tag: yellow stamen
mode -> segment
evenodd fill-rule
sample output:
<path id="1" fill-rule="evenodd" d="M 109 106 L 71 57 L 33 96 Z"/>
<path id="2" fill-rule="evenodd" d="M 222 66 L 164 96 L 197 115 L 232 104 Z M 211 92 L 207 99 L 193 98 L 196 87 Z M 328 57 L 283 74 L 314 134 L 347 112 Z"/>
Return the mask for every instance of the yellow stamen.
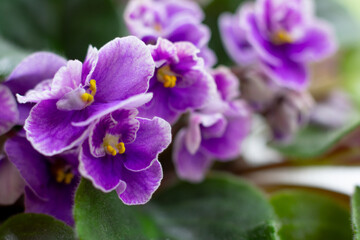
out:
<path id="1" fill-rule="evenodd" d="M 123 154 L 124 153 L 126 149 L 125 150 L 125 146 L 123 142 L 119 142 L 117 146 L 118 152 L 119 150 L 119 154 Z"/>
<path id="2" fill-rule="evenodd" d="M 163 31 L 162 30 L 162 26 L 161 25 L 157 23 L 157 24 L 154 25 L 154 29 L 159 32 Z"/>
<path id="3" fill-rule="evenodd" d="M 165 88 L 171 88 L 175 87 L 177 78 L 175 76 L 165 75 L 164 76 L 164 84 L 163 84 Z"/>
<path id="4" fill-rule="evenodd" d="M 167 88 L 171 88 L 175 87 L 177 79 L 177 78 L 174 73 L 173 73 L 168 65 L 167 65 L 160 68 L 157 73 L 157 79 L 161 82 L 162 82 L 164 87 Z"/>
<path id="5" fill-rule="evenodd" d="M 64 173 L 63 169 L 59 168 L 56 172 L 56 181 L 59 183 L 63 182 L 65 178 L 65 171 Z"/>
<path id="6" fill-rule="evenodd" d="M 290 34 L 287 31 L 281 30 L 279 31 L 278 31 L 274 37 L 273 42 L 276 44 L 281 44 L 290 43 L 294 42 L 294 40 Z"/>
<path id="7" fill-rule="evenodd" d="M 94 96 L 96 92 L 97 88 L 96 87 L 96 80 L 92 79 L 91 81 L 90 79 L 90 85 L 89 89 L 91 90 L 91 95 Z"/>
<path id="8" fill-rule="evenodd" d="M 93 101 L 94 98 L 93 95 L 92 95 L 88 93 L 85 93 L 81 95 L 81 99 L 85 102 L 89 102 L 88 103 Z"/>
<path id="9" fill-rule="evenodd" d="M 107 144 L 106 149 L 108 152 L 109 153 L 113 156 L 116 156 L 117 152 L 116 151 L 112 146 L 108 145 Z"/>
<path id="10" fill-rule="evenodd" d="M 65 176 L 64 183 L 66 184 L 70 184 L 73 178 L 74 178 L 74 174 L 72 173 L 67 173 Z"/>

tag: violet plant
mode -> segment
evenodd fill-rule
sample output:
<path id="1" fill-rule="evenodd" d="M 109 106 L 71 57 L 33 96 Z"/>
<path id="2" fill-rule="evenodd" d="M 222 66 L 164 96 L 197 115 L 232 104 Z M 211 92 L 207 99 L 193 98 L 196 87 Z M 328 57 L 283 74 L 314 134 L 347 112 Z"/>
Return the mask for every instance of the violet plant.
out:
<path id="1" fill-rule="evenodd" d="M 345 25 L 354 30 L 360 23 L 342 3 L 332 0 L 326 3 L 319 0 L 258 0 L 248 1 L 218 0 L 206 1 L 184 0 L 93 0 L 73 2 L 67 0 L 55 4 L 48 0 L 31 4 L 21 0 L 4 0 L 0 5 L 0 80 L 0 171 L 0 239 L 184 239 L 188 240 L 251 239 L 287 240 L 308 239 L 360 239 L 360 199 L 358 157 L 360 119 L 358 89 L 360 76 L 358 65 L 360 35 L 344 30 Z M 335 20 L 325 13 L 331 9 L 341 12 Z M 27 9 L 30 14 L 22 14 L 20 9 Z"/>

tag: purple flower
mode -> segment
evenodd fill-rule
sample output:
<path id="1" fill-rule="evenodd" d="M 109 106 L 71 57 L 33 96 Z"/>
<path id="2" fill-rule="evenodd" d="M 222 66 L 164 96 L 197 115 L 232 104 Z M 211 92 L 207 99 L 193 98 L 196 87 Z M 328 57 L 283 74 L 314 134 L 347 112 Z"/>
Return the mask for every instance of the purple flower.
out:
<path id="1" fill-rule="evenodd" d="M 139 108 L 140 116 L 150 118 L 157 116 L 166 120 L 172 124 L 175 122 L 180 115 L 189 109 L 194 109 L 202 107 L 211 97 L 211 94 L 215 87 L 210 75 L 205 72 L 204 64 L 202 59 L 197 57 L 198 49 L 192 44 L 188 42 L 171 43 L 170 41 L 159 38 L 157 45 L 149 47 L 156 65 L 156 70 L 152 79 L 151 77 L 149 92 L 153 92 L 153 97 L 150 102 Z"/>
<path id="2" fill-rule="evenodd" d="M 201 23 L 204 18 L 204 14 L 198 4 L 192 1 L 185 0 L 181 1 L 175 0 L 132 0 L 129 3 L 125 11 L 125 21 L 130 33 L 138 37 L 148 44 L 156 44 L 158 37 L 164 38 L 172 42 L 187 41 L 192 43 L 202 51 L 198 54 L 205 59 L 206 65 L 210 67 L 216 63 L 216 55 L 207 47 L 210 37 L 210 31 L 208 27 Z"/>
<path id="3" fill-rule="evenodd" d="M 72 215 L 72 208 L 74 201 L 73 197 L 80 178 L 77 170 L 78 166 L 78 151 L 73 150 L 51 157 L 46 157 L 37 152 L 25 138 L 24 133 L 8 139 L 5 145 L 5 151 L 10 161 L 16 166 L 25 182 L 25 212 L 42 213 L 51 215 L 73 226 L 74 221 Z"/>
<path id="4" fill-rule="evenodd" d="M 240 154 L 240 147 L 241 143 L 248 133 L 250 129 L 250 113 L 247 107 L 243 101 L 233 99 L 239 97 L 238 82 L 236 77 L 227 69 L 223 67 L 213 71 L 213 74 L 221 100 L 224 102 L 222 112 L 212 113 L 193 112 L 190 116 L 188 126 L 180 131 L 176 137 L 174 145 L 173 158 L 177 173 L 179 177 L 193 182 L 201 181 L 214 160 L 227 161 L 231 160 Z"/>
<path id="5" fill-rule="evenodd" d="M 21 61 L 18 65 L 12 72 L 9 77 L 5 80 L 3 84 L 9 88 L 14 96 L 17 94 L 23 95 L 27 93 L 31 89 L 35 88 L 39 90 L 49 82 L 53 78 L 55 74 L 61 67 L 66 65 L 66 60 L 63 58 L 55 54 L 47 52 L 38 52 L 30 55 Z M 25 104 L 18 104 L 19 118 L 17 122 L 18 125 L 24 125 L 25 120 L 28 116 L 30 111 L 34 104 L 29 103 Z"/>
<path id="6" fill-rule="evenodd" d="M 257 58 L 256 53 L 246 37 L 245 30 L 243 26 L 240 23 L 241 18 L 249 8 L 252 8 L 252 3 L 245 3 L 242 7 L 237 10 L 236 14 L 225 13 L 220 16 L 219 21 L 219 28 L 221 35 L 223 43 L 228 54 L 235 62 L 241 65 L 246 65 L 251 64 L 255 62 Z"/>
<path id="7" fill-rule="evenodd" d="M 24 96 L 18 96 L 18 101 L 22 103 L 31 102 L 37 102 L 25 123 L 24 127 L 27 132 L 27 138 L 38 151 L 45 155 L 51 156 L 70 149 L 79 144 L 87 137 L 89 124 L 95 120 L 117 109 L 138 107 L 151 99 L 151 94 L 143 94 L 148 90 L 149 80 L 152 76 L 154 71 L 154 63 L 149 50 L 144 43 L 135 37 L 116 38 L 98 50 L 90 46 L 84 64 L 77 60 L 68 61 L 67 65 L 61 68 L 56 74 L 53 80 L 39 90 L 30 91 Z"/>
<path id="8" fill-rule="evenodd" d="M 123 202 L 128 205 L 143 204 L 150 200 L 153 193 L 159 186 L 162 179 L 162 169 L 158 159 L 158 154 L 168 147 L 171 141 L 171 126 L 164 120 L 156 117 L 151 120 L 137 117 L 136 116 L 138 112 L 135 108 L 130 110 L 119 110 L 105 116 L 92 125 L 91 132 L 88 140 L 83 143 L 80 155 L 80 171 L 83 176 L 91 180 L 95 187 L 105 192 L 109 192 L 115 190 Z"/>
<path id="9" fill-rule="evenodd" d="M 5 86 L 4 85 L 0 85 L 0 110 L 1 108 L 0 117 L 0 135 L 2 135 L 10 130 L 17 123 L 19 118 L 19 114 L 16 101 L 10 90 Z"/>
<path id="10" fill-rule="evenodd" d="M 234 58 L 239 64 L 244 63 L 243 59 L 251 61 L 254 53 L 263 66 L 267 74 L 283 86 L 295 89 L 304 89 L 308 83 L 307 63 L 320 60 L 332 54 L 337 49 L 331 28 L 325 23 L 315 18 L 313 6 L 311 0 L 258 0 L 254 6 L 246 5 L 238 11 L 237 16 L 232 17 L 227 14 L 221 17 L 220 24 L 224 44 L 228 51 L 236 55 L 241 52 L 244 53 L 244 59 Z"/>

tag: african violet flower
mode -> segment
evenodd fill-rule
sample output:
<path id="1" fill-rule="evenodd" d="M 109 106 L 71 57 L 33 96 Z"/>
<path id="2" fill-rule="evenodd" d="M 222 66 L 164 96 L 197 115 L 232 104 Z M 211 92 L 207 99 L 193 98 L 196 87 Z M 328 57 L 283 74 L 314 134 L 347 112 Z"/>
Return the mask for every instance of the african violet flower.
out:
<path id="1" fill-rule="evenodd" d="M 180 1 L 176 0 L 131 0 L 129 3 L 125 11 L 125 21 L 130 33 L 138 37 L 148 44 L 156 44 L 158 37 L 164 38 L 172 42 L 187 41 L 192 43 L 201 50 L 199 56 L 203 57 L 207 66 L 213 66 L 216 62 L 216 55 L 207 47 L 210 37 L 210 31 L 208 27 L 200 22 L 204 19 L 204 15 L 198 4 L 192 1 L 184 0 Z"/>
<path id="2" fill-rule="evenodd" d="M 90 47 L 84 63 L 77 60 L 72 60 L 59 70 L 47 87 L 29 92 L 24 96 L 19 96 L 18 101 L 22 103 L 29 102 L 37 102 L 25 123 L 24 127 L 27 132 L 27 138 L 37 150 L 45 155 L 54 155 L 74 147 L 82 142 L 87 135 L 88 125 L 95 120 L 108 113 L 121 108 L 130 108 L 139 106 L 150 100 L 152 94 L 143 94 L 148 90 L 149 80 L 154 71 L 154 63 L 149 50 L 144 43 L 135 37 L 116 38 L 104 46 L 99 51 L 95 48 Z"/>
<path id="3" fill-rule="evenodd" d="M 268 75 L 284 86 L 295 89 L 304 89 L 308 83 L 307 63 L 320 60 L 330 55 L 335 51 L 336 47 L 331 28 L 325 23 L 315 18 L 312 1 L 308 0 L 257 0 L 254 5 L 245 4 L 238 12 L 236 16 L 230 16 L 228 13 L 222 16 L 219 23 L 222 30 L 222 35 L 224 44 L 231 56 L 235 55 L 234 60 L 240 64 L 254 59 L 254 52 L 256 57 L 262 64 Z M 244 54 L 243 60 L 236 56 L 242 53 Z"/>
<path id="4" fill-rule="evenodd" d="M 105 116 L 92 125 L 89 139 L 83 143 L 80 155 L 80 171 L 83 176 L 90 179 L 95 187 L 105 192 L 116 190 L 119 197 L 127 205 L 144 204 L 150 199 L 152 194 L 159 186 L 162 179 L 162 169 L 158 159 L 158 154 L 168 147 L 171 141 L 171 129 L 169 124 L 164 120 L 156 117 L 151 120 L 142 118 L 136 117 L 138 112 L 135 108 L 130 110 L 119 110 Z"/>
<path id="5" fill-rule="evenodd" d="M 44 156 L 35 150 L 25 138 L 25 133 L 20 132 L 20 134 L 9 139 L 5 144 L 5 151 L 10 161 L 16 166 L 25 182 L 25 212 L 42 213 L 51 215 L 65 222 L 72 226 L 74 222 L 72 215 L 72 208 L 74 201 L 73 197 L 80 178 L 77 170 L 78 166 L 78 151 L 72 150 L 50 157 Z"/>
<path id="6" fill-rule="evenodd" d="M 238 83 L 237 79 L 227 68 L 221 68 L 214 71 L 213 73 L 219 94 L 225 103 L 223 112 L 209 114 L 205 114 L 200 111 L 191 113 L 188 126 L 180 131 L 176 137 L 173 154 L 174 163 L 179 177 L 192 181 L 201 181 L 214 160 L 227 161 L 231 160 L 240 154 L 240 147 L 241 143 L 248 133 L 250 129 L 250 113 L 243 101 L 233 99 L 239 96 Z"/>
<path id="7" fill-rule="evenodd" d="M 203 60 L 197 57 L 198 49 L 192 44 L 188 42 L 184 42 L 172 43 L 166 39 L 159 38 L 156 46 L 150 45 L 149 47 L 156 65 L 155 75 L 151 78 L 149 92 L 153 92 L 153 97 L 151 101 L 139 109 L 140 116 L 150 118 L 157 116 L 162 118 L 173 124 L 180 115 L 189 109 L 194 109 L 202 107 L 211 97 L 211 93 L 215 88 L 213 81 L 210 75 L 205 72 Z"/>

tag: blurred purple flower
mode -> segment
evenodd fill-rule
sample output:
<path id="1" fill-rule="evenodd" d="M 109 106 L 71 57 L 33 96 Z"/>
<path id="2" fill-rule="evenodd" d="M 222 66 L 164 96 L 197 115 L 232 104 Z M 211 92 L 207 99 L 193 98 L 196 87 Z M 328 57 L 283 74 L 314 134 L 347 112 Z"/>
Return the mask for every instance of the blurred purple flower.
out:
<path id="1" fill-rule="evenodd" d="M 213 66 L 216 62 L 216 56 L 207 46 L 210 39 L 210 29 L 205 25 L 201 23 L 204 18 L 204 15 L 199 5 L 192 1 L 184 0 L 180 1 L 176 0 L 131 0 L 129 3 L 125 11 L 125 21 L 130 33 L 138 37 L 148 44 L 156 44 L 158 37 L 164 38 L 172 42 L 188 41 L 194 44 L 197 48 L 201 49 L 199 56 L 203 57 L 207 66 Z"/>
<path id="2" fill-rule="evenodd" d="M 223 108 L 221 112 L 213 113 L 192 112 L 189 118 L 188 126 L 180 131 L 177 135 L 174 143 L 173 160 L 179 177 L 187 180 L 196 182 L 202 180 L 206 172 L 210 167 L 214 160 L 227 161 L 232 160 L 240 154 L 240 144 L 250 131 L 250 125 L 251 115 L 245 103 L 240 100 L 234 100 L 240 95 L 238 87 L 238 79 L 227 69 L 222 67 L 212 72 L 217 86 L 218 93 L 223 104 Z M 208 105 L 205 111 L 209 112 Z"/>
<path id="3" fill-rule="evenodd" d="M 153 193 L 159 186 L 163 176 L 161 166 L 158 160 L 158 154 L 168 147 L 171 141 L 171 126 L 164 120 L 156 117 L 151 120 L 136 117 L 138 112 L 135 108 L 131 110 L 119 110 L 103 117 L 92 126 L 89 139 L 83 143 L 80 155 L 80 171 L 83 176 L 91 180 L 95 187 L 105 192 L 116 190 L 119 197 L 127 205 L 144 204 L 149 201 Z"/>
<path id="4" fill-rule="evenodd" d="M 24 192 L 24 182 L 19 172 L 15 166 L 6 158 L 6 156 L 0 153 L 0 205 L 10 205 L 15 203 Z"/>
<path id="5" fill-rule="evenodd" d="M 0 135 L 2 135 L 9 131 L 11 128 L 17 124 L 19 117 L 19 112 L 17 108 L 17 104 L 15 99 L 13 95 L 9 89 L 5 86 L 4 85 L 0 85 L 0 110 L 1 108 L 0 117 Z"/>
<path id="6" fill-rule="evenodd" d="M 338 128 L 343 126 L 354 114 L 354 107 L 351 102 L 350 98 L 344 92 L 338 91 L 334 91 L 329 94 L 326 98 L 318 102 L 311 111 L 311 115 L 310 122 L 323 127 L 332 128 Z"/>
<path id="7" fill-rule="evenodd" d="M 295 134 L 304 126 L 308 123 L 313 105 L 313 100 L 311 95 L 307 92 L 302 92 L 286 91 L 281 95 L 277 97 L 272 106 L 267 109 L 263 114 L 267 121 L 272 131 L 273 135 L 275 141 L 286 143 L 290 142 Z"/>
<path id="8" fill-rule="evenodd" d="M 156 65 L 156 70 L 152 79 L 151 77 L 149 92 L 153 93 L 153 97 L 150 102 L 139 108 L 140 116 L 150 118 L 157 116 L 166 120 L 172 124 L 175 122 L 180 115 L 189 109 L 194 109 L 202 107 L 211 97 L 211 93 L 215 91 L 215 86 L 211 77 L 205 70 L 203 60 L 197 57 L 198 49 L 192 44 L 188 42 L 183 42 L 173 43 L 160 37 L 156 46 L 149 46 Z"/>
<path id="9" fill-rule="evenodd" d="M 52 81 L 38 89 L 27 92 L 25 96 L 18 96 L 18 101 L 22 103 L 31 102 L 37 102 L 26 121 L 24 127 L 27 132 L 27 138 L 38 151 L 45 155 L 51 156 L 72 148 L 82 142 L 86 138 L 89 124 L 99 118 L 117 109 L 138 107 L 151 99 L 151 94 L 143 94 L 148 90 L 149 80 L 152 76 L 154 71 L 154 63 L 149 50 L 144 43 L 135 37 L 116 38 L 104 46 L 99 51 L 95 48 L 90 47 L 84 64 L 77 60 L 70 61 L 58 71 Z"/>
<path id="10" fill-rule="evenodd" d="M 25 182 L 25 212 L 49 214 L 65 222 L 70 225 L 74 224 L 72 213 L 72 207 L 74 203 L 74 193 L 80 179 L 77 169 L 78 167 L 78 151 L 71 150 L 52 157 L 46 157 L 37 152 L 25 138 L 24 134 L 20 134 L 7 140 L 5 144 L 5 151 L 10 161 L 16 166 Z"/>
<path id="11" fill-rule="evenodd" d="M 307 65 L 309 62 L 318 61 L 333 54 L 336 49 L 336 45 L 332 31 L 329 25 L 315 18 L 312 1 L 308 0 L 257 0 L 253 6 L 246 4 L 238 11 L 236 16 L 231 16 L 225 13 L 220 19 L 220 25 L 224 44 L 231 56 L 240 64 L 251 62 L 255 53 L 257 58 L 262 64 L 268 75 L 282 85 L 297 90 L 303 90 L 308 84 L 308 78 Z M 242 53 L 244 57 L 242 59 L 233 56 Z"/>
<path id="12" fill-rule="evenodd" d="M 55 74 L 61 67 L 66 65 L 66 60 L 58 55 L 48 52 L 39 52 L 32 54 L 22 60 L 9 76 L 3 83 L 3 84 L 9 88 L 14 96 L 18 94 L 23 95 L 34 88 L 39 90 L 47 85 L 51 80 Z M 25 104 L 18 104 L 19 116 L 17 123 L 19 125 L 24 125 L 25 120 L 28 116 L 30 111 L 34 104 L 29 103 Z"/>

